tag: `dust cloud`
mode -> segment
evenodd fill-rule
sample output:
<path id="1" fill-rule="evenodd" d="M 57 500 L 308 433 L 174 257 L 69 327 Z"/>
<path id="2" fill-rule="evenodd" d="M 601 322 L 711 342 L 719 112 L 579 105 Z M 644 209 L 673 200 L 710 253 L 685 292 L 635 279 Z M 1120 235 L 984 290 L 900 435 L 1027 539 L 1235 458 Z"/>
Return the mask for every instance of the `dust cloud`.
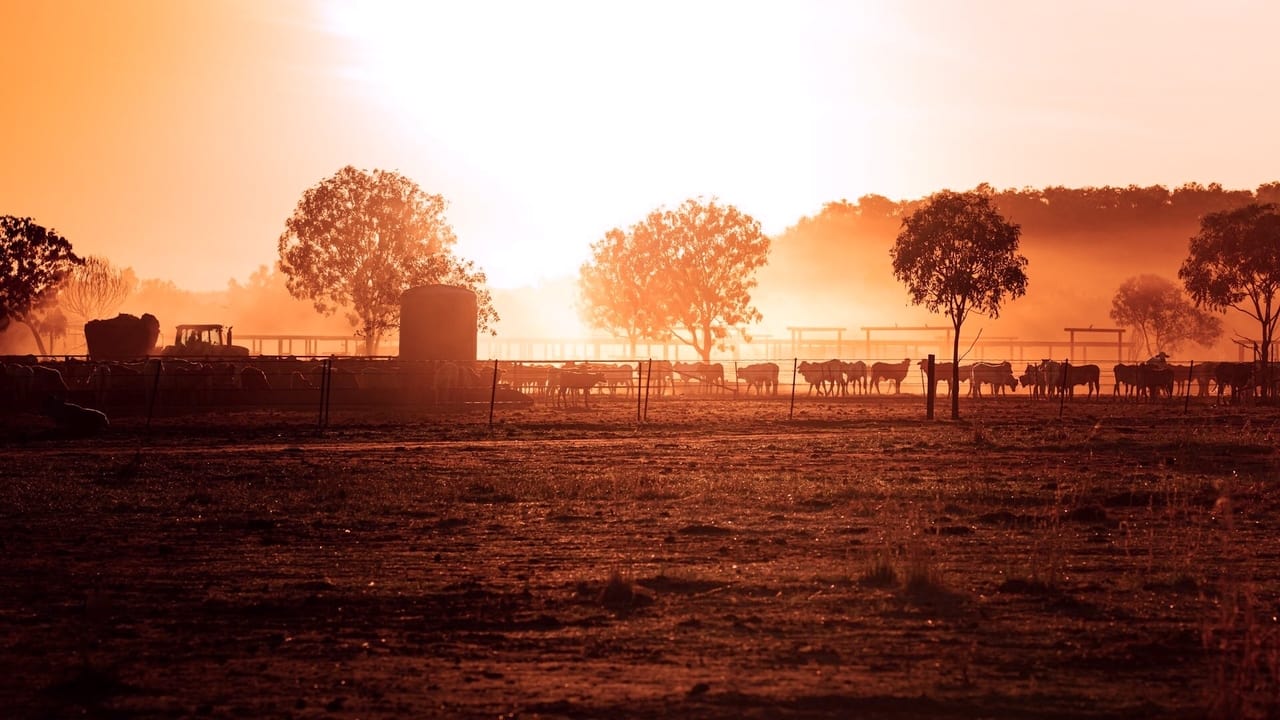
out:
<path id="1" fill-rule="evenodd" d="M 761 271 L 756 303 L 765 316 L 762 326 L 767 333 L 786 336 L 788 326 L 844 327 L 847 336 L 858 337 L 863 326 L 949 326 L 949 319 L 912 305 L 904 286 L 893 277 L 889 253 L 899 231 L 906 203 L 889 208 L 881 202 L 860 203 L 831 203 L 817 216 L 804 219 L 774 239 L 768 266 Z M 972 314 L 962 329 L 962 347 L 981 332 L 983 339 L 1006 339 L 1019 342 L 1065 342 L 1065 328 L 1116 328 L 1109 315 L 1113 296 L 1126 279 L 1146 272 L 1177 280 L 1177 271 L 1187 254 L 1189 240 L 1198 230 L 1197 222 L 1164 222 L 1119 233 L 1109 229 L 1062 231 L 1022 222 L 1021 253 L 1028 258 L 1028 288 L 1025 296 L 1005 302 L 998 319 Z M 1233 311 L 1224 316 L 1224 337 L 1213 347 L 1184 346 L 1182 355 L 1201 359 L 1236 359 L 1240 351 L 1230 338 L 1258 334 L 1255 321 Z"/>
<path id="2" fill-rule="evenodd" d="M 961 347 L 980 335 L 985 340 L 1028 344 L 1067 341 L 1066 328 L 1112 328 L 1111 301 L 1123 281 L 1139 274 L 1153 274 L 1175 280 L 1202 213 L 1252 200 L 1272 201 L 1280 194 L 1280 185 L 1266 185 L 1254 193 L 1188 184 L 1171 192 L 1159 187 L 1004 191 L 994 196 L 1003 215 L 1022 226 L 1021 252 L 1029 259 L 1027 295 L 1006 302 L 998 319 L 972 314 L 962 330 Z M 892 275 L 890 252 L 904 217 L 922 201 L 896 201 L 870 194 L 854 202 L 833 202 L 773 237 L 768 264 L 759 271 L 753 299 L 764 320 L 747 331 L 755 340 L 786 340 L 792 327 L 844 328 L 845 339 L 861 339 L 863 327 L 908 326 L 950 327 L 949 319 L 911 304 L 905 288 Z M 118 311 L 139 315 L 150 312 L 160 319 L 163 345 L 179 323 L 216 323 L 234 327 L 236 334 L 353 336 L 354 330 L 342 311 L 324 317 L 309 302 L 292 298 L 278 269 L 262 266 L 243 282 L 234 280 L 218 292 L 188 292 L 163 279 L 144 280 Z M 530 287 L 491 290 L 499 340 L 574 340 L 605 335 L 586 327 L 580 317 L 576 274 Z M 1214 347 L 1184 346 L 1179 359 L 1242 359 L 1238 341 L 1258 334 L 1257 322 L 1238 311 L 1225 313 L 1223 336 Z M 80 354 L 85 351 L 81 330 L 87 318 L 68 317 L 67 335 L 52 342 L 52 354 Z M 15 354 L 35 351 L 29 329 L 15 324 L 0 334 L 0 353 Z M 393 332 L 384 338 L 379 354 L 397 354 L 398 340 Z"/>

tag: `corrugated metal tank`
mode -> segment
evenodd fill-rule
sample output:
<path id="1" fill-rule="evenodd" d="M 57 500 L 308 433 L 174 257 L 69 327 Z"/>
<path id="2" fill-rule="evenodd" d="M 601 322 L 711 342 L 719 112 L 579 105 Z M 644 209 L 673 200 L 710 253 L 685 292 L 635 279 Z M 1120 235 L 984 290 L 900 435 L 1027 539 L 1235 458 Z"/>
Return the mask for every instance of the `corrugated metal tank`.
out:
<path id="1" fill-rule="evenodd" d="M 477 359 L 477 332 L 478 306 L 475 292 L 465 288 L 438 284 L 411 288 L 402 293 L 399 351 L 399 358 L 407 360 L 430 360 L 473 361 Z"/>

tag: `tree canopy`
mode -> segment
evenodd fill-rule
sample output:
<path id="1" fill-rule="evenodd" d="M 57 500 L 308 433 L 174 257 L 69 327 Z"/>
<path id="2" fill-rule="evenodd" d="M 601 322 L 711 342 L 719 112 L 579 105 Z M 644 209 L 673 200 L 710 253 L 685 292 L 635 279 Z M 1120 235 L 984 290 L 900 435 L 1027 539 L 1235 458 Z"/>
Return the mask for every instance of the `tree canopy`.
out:
<path id="1" fill-rule="evenodd" d="M 615 228 L 592 246 L 592 259 L 581 267 L 579 285 L 583 315 L 593 327 L 609 330 L 633 340 L 674 338 L 694 348 L 703 361 L 709 361 L 711 350 L 724 340 L 729 328 L 741 328 L 762 318 L 750 299 L 756 283 L 755 272 L 767 262 L 770 242 L 754 218 L 714 199 L 688 199 L 676 209 L 658 208 L 626 231 Z"/>
<path id="2" fill-rule="evenodd" d="M 445 217 L 446 202 L 442 196 L 424 192 L 416 183 L 395 172 L 380 170 L 364 171 L 348 166 L 304 192 L 279 241 L 280 269 L 286 274 L 288 291 L 295 297 L 311 300 L 319 313 L 331 314 L 341 307 L 365 343 L 366 354 L 373 354 L 383 334 L 399 326 L 400 296 L 407 288 L 429 284 L 445 284 L 468 288 L 477 294 L 478 330 L 491 331 L 498 318 L 491 301 L 484 273 L 452 253 L 457 239 Z"/>
<path id="3" fill-rule="evenodd" d="M 1276 304 L 1276 296 L 1280 286 L 1280 205 L 1252 203 L 1236 209 L 1211 213 L 1202 218 L 1200 232 L 1190 239 L 1189 252 L 1178 273 L 1195 304 L 1217 311 L 1236 310 L 1259 322 L 1258 357 L 1265 362 L 1272 359 L 1271 346 L 1280 309 Z M 1270 383 L 1265 383 L 1266 392 L 1270 395 Z"/>
<path id="4" fill-rule="evenodd" d="M 654 249 L 638 247 L 634 234 L 615 228 L 591 246 L 592 262 L 586 263 L 580 268 L 579 288 L 582 301 L 578 306 L 581 316 L 588 326 L 606 330 L 629 341 L 633 357 L 638 341 L 664 339 L 668 334 L 665 323 L 658 316 L 659 305 L 655 296 L 657 286 L 651 279 L 657 260 L 648 253 Z"/>
<path id="5" fill-rule="evenodd" d="M 4 329 L 12 322 L 18 322 L 30 328 L 40 354 L 47 353 L 38 327 L 41 313 L 53 305 L 58 286 L 83 260 L 74 254 L 71 243 L 51 229 L 46 229 L 29 218 L 2 216 L 0 220 L 0 266 L 3 270 L 0 280 L 0 329 Z"/>
<path id="6" fill-rule="evenodd" d="M 84 263 L 73 270 L 61 285 L 58 296 L 59 305 L 84 321 L 109 317 L 116 312 L 138 285 L 138 280 L 131 269 L 117 269 L 104 257 L 88 256 Z"/>
<path id="7" fill-rule="evenodd" d="M 891 251 L 894 276 L 906 286 L 913 304 L 925 306 L 930 312 L 946 314 L 953 322 L 953 345 L 952 388 L 958 388 L 959 343 L 961 327 L 970 313 L 974 311 L 996 319 L 1005 297 L 1016 298 L 1025 294 L 1028 280 L 1025 270 L 1028 262 L 1019 252 L 1020 226 L 1007 220 L 994 208 L 989 195 L 976 191 L 961 193 L 942 191 L 928 198 L 923 205 L 903 219 L 902 228 Z M 959 418 L 959 393 L 952 391 L 952 418 Z"/>
<path id="8" fill-rule="evenodd" d="M 1172 280 L 1151 273 L 1128 278 L 1118 289 L 1113 299 L 1110 317 L 1118 324 L 1132 329 L 1147 357 L 1163 352 L 1172 355 L 1189 341 L 1208 348 L 1222 335 L 1222 319 L 1195 306 L 1185 291 Z"/>

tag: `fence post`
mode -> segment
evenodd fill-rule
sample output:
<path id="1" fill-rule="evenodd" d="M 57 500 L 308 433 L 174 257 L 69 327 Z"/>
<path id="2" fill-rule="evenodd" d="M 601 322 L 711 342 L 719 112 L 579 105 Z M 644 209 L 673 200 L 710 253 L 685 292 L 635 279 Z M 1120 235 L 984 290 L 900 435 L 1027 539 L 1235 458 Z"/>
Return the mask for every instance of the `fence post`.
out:
<path id="1" fill-rule="evenodd" d="M 641 390 L 644 383 L 643 368 L 643 361 L 638 361 L 637 366 L 637 382 L 636 386 L 637 404 L 637 423 L 642 421 L 642 404 Z"/>
<path id="2" fill-rule="evenodd" d="M 928 354 L 926 368 L 926 403 L 927 419 L 932 421 L 935 417 L 936 384 L 935 371 L 935 354 Z"/>
<path id="3" fill-rule="evenodd" d="M 796 380 L 798 365 L 798 357 L 793 359 L 793 374 L 791 386 L 791 393 L 789 415 L 789 419 L 793 419 L 796 388 Z"/>
<path id="4" fill-rule="evenodd" d="M 318 411 L 317 428 L 318 432 L 324 430 L 327 426 L 329 418 L 329 407 L 332 379 L 331 375 L 333 358 L 331 356 L 323 361 L 320 389 L 319 407 Z"/>
<path id="5" fill-rule="evenodd" d="M 494 410 L 496 399 L 496 390 L 498 382 L 498 360 L 494 358 L 491 387 L 491 398 L 490 402 L 488 427 L 492 431 L 494 416 Z"/>
<path id="6" fill-rule="evenodd" d="M 1069 359 L 1065 359 L 1061 367 L 1062 379 L 1059 389 L 1060 397 L 1060 410 L 1059 414 L 1060 420 L 1063 415 L 1065 404 L 1065 399 L 1069 385 L 1068 377 L 1070 366 Z"/>
<path id="7" fill-rule="evenodd" d="M 642 420 L 647 422 L 647 411 L 649 404 L 649 397 L 651 385 L 653 360 L 651 357 L 648 362 L 648 373 L 645 380 L 644 403 L 644 410 Z"/>
<path id="8" fill-rule="evenodd" d="M 1184 396 L 1184 415 L 1189 411 L 1189 402 L 1194 369 L 1194 360 L 1192 360 L 1188 367 L 1186 385 L 1186 390 Z"/>

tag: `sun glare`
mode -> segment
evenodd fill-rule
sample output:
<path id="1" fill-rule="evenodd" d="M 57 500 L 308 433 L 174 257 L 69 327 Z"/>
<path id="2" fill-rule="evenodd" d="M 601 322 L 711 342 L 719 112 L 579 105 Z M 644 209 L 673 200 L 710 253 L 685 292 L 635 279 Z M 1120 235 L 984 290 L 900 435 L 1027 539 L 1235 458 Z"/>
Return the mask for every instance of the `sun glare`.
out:
<path id="1" fill-rule="evenodd" d="M 384 122 L 394 122 L 419 143 L 408 149 L 403 169 L 415 177 L 416 166 L 450 201 L 461 253 L 478 260 L 496 285 L 509 286 L 570 274 L 586 257 L 589 245 L 611 227 L 631 224 L 652 209 L 697 196 L 717 196 L 761 220 L 771 233 L 818 209 L 830 167 L 817 138 L 831 130 L 820 126 L 826 81 L 800 38 L 813 28 L 806 12 L 781 12 L 768 6 L 705 4 L 542 4 L 520 3 L 437 4 L 405 3 L 331 3 L 326 18 L 332 29 L 354 42 L 357 64 L 348 70 L 377 106 Z M 862 135 L 854 114 L 840 133 L 856 138 Z M 839 167 L 842 177 L 858 170 L 856 164 Z M 504 217 L 493 217 L 493 206 L 507 208 Z"/>

